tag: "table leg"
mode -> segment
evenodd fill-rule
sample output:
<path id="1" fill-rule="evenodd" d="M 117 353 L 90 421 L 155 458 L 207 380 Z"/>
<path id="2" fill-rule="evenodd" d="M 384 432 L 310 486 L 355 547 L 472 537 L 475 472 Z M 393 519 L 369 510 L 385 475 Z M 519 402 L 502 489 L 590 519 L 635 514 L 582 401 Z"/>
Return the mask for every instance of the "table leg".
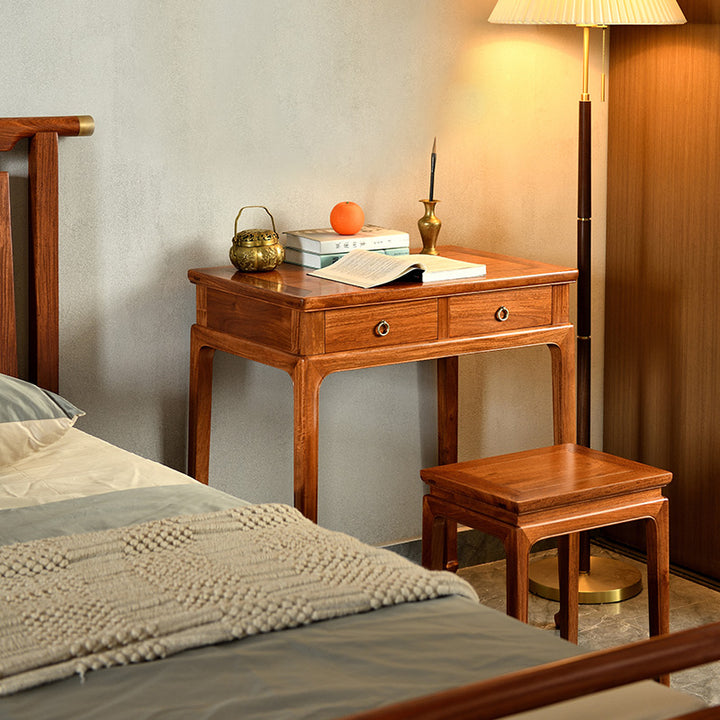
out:
<path id="1" fill-rule="evenodd" d="M 459 410 L 458 389 L 458 356 L 437 359 L 437 395 L 438 417 L 438 464 L 442 465 L 456 463 L 458 459 L 458 414 Z"/>
<path id="2" fill-rule="evenodd" d="M 553 415 L 554 443 L 559 444 L 575 442 L 576 436 L 576 388 L 575 365 L 575 345 L 574 330 L 570 327 L 564 339 L 560 340 L 548 345 L 551 354 L 553 399 Z"/>
<path id="3" fill-rule="evenodd" d="M 199 340 L 195 325 L 191 330 L 189 401 L 188 474 L 203 483 L 208 484 L 209 476 L 210 435 L 211 425 L 213 361 L 215 349 L 204 344 Z"/>
<path id="4" fill-rule="evenodd" d="M 319 388 L 323 377 L 311 363 L 303 359 L 298 362 L 291 372 L 294 396 L 294 506 L 313 522 L 317 522 L 318 510 L 318 484 Z"/>
<path id="5" fill-rule="evenodd" d="M 437 359 L 438 455 L 438 464 L 442 465 L 456 463 L 458 459 L 458 425 L 459 403 L 458 378 L 459 361 L 457 356 Z M 457 522 L 447 518 L 444 525 L 445 543 L 445 568 L 454 572 L 458 569 Z"/>
<path id="6" fill-rule="evenodd" d="M 575 330 L 570 328 L 563 339 L 548 345 L 551 355 L 553 398 L 553 424 L 555 444 L 575 442 L 577 432 L 576 421 L 576 377 L 575 354 Z M 589 569 L 589 553 L 580 553 L 580 546 L 582 538 L 579 533 L 558 538 L 558 566 L 560 601 L 561 608 L 557 616 L 557 621 L 562 637 L 577 644 L 578 632 L 578 609 L 579 575 L 581 567 Z"/>

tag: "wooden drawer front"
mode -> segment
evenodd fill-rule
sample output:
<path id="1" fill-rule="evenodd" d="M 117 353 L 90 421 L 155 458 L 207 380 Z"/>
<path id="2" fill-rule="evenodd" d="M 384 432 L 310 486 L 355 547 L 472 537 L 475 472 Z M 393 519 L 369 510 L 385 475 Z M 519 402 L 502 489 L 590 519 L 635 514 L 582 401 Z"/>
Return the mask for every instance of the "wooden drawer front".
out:
<path id="1" fill-rule="evenodd" d="M 325 326 L 325 352 L 331 352 L 387 346 L 436 340 L 438 336 L 437 323 L 437 300 L 419 301 L 333 310 L 326 311 Z"/>
<path id="2" fill-rule="evenodd" d="M 550 286 L 499 291 L 449 298 L 449 337 L 460 337 L 480 335 L 550 325 L 552 321 L 552 289 Z"/>
<path id="3" fill-rule="evenodd" d="M 262 301 L 209 289 L 207 295 L 207 327 L 223 332 L 229 335 L 289 351 L 293 351 L 294 319 L 291 311 Z"/>

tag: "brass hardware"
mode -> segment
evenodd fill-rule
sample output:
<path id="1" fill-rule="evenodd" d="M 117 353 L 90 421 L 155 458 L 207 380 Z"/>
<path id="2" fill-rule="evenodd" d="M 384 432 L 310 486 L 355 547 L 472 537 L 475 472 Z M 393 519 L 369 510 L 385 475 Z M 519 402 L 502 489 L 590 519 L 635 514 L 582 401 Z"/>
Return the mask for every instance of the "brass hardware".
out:
<path id="1" fill-rule="evenodd" d="M 95 123 L 93 117 L 88 115 L 84 115 L 82 116 L 78 116 L 79 125 L 79 129 L 78 136 L 89 136 L 93 134 L 95 127 Z"/>
<path id="2" fill-rule="evenodd" d="M 600 604 L 621 602 L 638 594 L 642 589 L 642 575 L 636 568 L 623 561 L 612 558 L 590 556 L 590 573 L 579 573 L 579 593 L 578 600 L 580 604 Z M 559 601 L 559 588 L 557 558 L 553 556 L 531 563 L 529 573 L 529 589 L 531 593 L 550 600 Z"/>
<path id="3" fill-rule="evenodd" d="M 232 247 L 229 253 L 230 260 L 237 269 L 243 272 L 268 271 L 272 270 L 284 261 L 284 248 L 281 244 L 275 228 L 274 218 L 265 206 L 243 206 L 236 216 Z M 265 210 L 270 217 L 272 224 L 272 230 L 252 229 L 238 232 L 237 227 L 241 213 L 248 208 L 260 208 Z"/>
<path id="4" fill-rule="evenodd" d="M 502 306 L 497 309 L 495 313 L 495 319 L 499 322 L 504 322 L 508 320 L 509 316 L 509 312 L 508 307 Z"/>
<path id="5" fill-rule="evenodd" d="M 588 76 L 589 76 L 589 65 L 590 43 L 590 26 L 583 26 L 583 88 L 581 96 L 581 100 L 586 101 L 590 100 Z"/>
<path id="6" fill-rule="evenodd" d="M 435 207 L 437 200 L 421 200 L 425 207 L 425 213 L 423 217 L 417 221 L 422 241 L 423 247 L 421 254 L 437 255 L 438 252 L 436 248 L 437 238 L 439 232 L 442 224 L 434 213 Z"/>
<path id="7" fill-rule="evenodd" d="M 384 320 L 379 322 L 375 328 L 375 333 L 380 337 L 384 337 L 388 335 L 390 330 L 389 322 Z"/>
<path id="8" fill-rule="evenodd" d="M 601 84 L 601 101 L 606 102 L 606 81 L 607 59 L 607 26 L 602 26 L 602 61 Z"/>

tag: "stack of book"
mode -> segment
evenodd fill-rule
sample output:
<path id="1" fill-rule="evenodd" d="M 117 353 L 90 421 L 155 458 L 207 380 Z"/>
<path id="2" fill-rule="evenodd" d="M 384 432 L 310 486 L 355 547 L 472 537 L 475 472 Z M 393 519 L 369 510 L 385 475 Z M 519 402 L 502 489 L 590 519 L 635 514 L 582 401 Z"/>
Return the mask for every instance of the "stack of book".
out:
<path id="1" fill-rule="evenodd" d="M 362 249 L 389 255 L 409 255 L 409 233 L 393 230 L 367 224 L 355 235 L 340 235 L 330 228 L 292 231 L 284 232 L 285 261 L 291 263 L 316 269 L 327 267 L 354 249 Z"/>

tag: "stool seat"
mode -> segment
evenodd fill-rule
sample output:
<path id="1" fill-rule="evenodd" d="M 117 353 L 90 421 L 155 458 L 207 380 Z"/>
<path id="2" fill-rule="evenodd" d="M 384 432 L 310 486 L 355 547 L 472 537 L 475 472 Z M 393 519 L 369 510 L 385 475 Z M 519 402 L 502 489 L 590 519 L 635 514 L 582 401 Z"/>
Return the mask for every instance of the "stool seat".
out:
<path id="1" fill-rule="evenodd" d="M 422 470 L 421 477 L 428 484 L 519 514 L 550 508 L 625 495 L 647 489 L 654 489 L 668 484 L 672 477 L 669 472 L 577 445 L 567 444 L 501 456 L 468 461 Z"/>
<path id="2" fill-rule="evenodd" d="M 562 636 L 576 643 L 578 616 L 578 533 L 618 523 L 636 520 L 646 520 L 650 635 L 669 632 L 669 548 L 668 503 L 661 490 L 673 479 L 670 472 L 570 443 L 505 455 L 428 468 L 421 471 L 421 477 L 430 487 L 423 501 L 422 563 L 427 568 L 457 570 L 456 526 L 458 522 L 501 538 L 505 547 L 507 570 L 507 613 L 525 622 L 528 614 L 528 565 L 531 546 L 540 539 L 559 537 L 560 625 Z"/>

